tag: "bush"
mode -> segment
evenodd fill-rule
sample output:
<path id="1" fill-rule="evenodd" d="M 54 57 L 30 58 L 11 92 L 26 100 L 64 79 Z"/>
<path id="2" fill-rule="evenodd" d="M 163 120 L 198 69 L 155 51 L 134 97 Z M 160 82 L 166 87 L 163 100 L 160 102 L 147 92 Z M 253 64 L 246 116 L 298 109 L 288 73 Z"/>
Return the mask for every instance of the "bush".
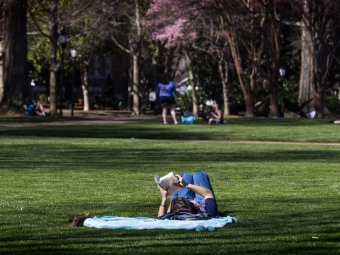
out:
<path id="1" fill-rule="evenodd" d="M 334 114 L 340 114 L 340 100 L 338 98 L 334 97 L 329 97 L 327 98 L 326 99 L 326 105 L 329 111 Z"/>

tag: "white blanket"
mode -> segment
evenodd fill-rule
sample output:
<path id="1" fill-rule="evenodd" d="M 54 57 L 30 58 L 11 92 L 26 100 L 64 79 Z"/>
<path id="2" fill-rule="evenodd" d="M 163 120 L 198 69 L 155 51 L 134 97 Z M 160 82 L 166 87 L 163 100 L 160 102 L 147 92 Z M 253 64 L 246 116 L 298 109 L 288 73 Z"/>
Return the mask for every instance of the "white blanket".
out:
<path id="1" fill-rule="evenodd" d="M 179 220 L 160 220 L 152 218 L 142 217 L 123 217 L 109 216 L 99 217 L 90 218 L 86 219 L 83 226 L 104 229 L 132 229 L 137 230 L 150 229 L 179 230 L 191 230 L 200 231 L 207 230 L 211 231 L 217 228 L 221 228 L 231 223 L 236 223 L 238 222 L 237 218 L 228 216 L 226 217 L 215 218 L 208 220 L 187 221 Z"/>

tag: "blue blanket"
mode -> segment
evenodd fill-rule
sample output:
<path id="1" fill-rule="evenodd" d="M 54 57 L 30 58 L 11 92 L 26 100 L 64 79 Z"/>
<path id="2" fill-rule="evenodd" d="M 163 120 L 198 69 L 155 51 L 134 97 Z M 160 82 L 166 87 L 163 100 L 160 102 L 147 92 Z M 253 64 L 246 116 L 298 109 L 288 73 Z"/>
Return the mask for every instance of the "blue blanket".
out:
<path id="1" fill-rule="evenodd" d="M 104 229 L 131 229 L 138 230 L 149 229 L 180 230 L 191 230 L 200 231 L 207 230 L 211 231 L 217 228 L 221 228 L 231 223 L 236 223 L 238 222 L 237 218 L 228 216 L 226 217 L 216 218 L 208 220 L 189 221 L 177 220 L 160 220 L 152 218 L 142 217 L 123 217 L 109 216 L 99 217 L 90 218 L 86 219 L 83 226 Z"/>

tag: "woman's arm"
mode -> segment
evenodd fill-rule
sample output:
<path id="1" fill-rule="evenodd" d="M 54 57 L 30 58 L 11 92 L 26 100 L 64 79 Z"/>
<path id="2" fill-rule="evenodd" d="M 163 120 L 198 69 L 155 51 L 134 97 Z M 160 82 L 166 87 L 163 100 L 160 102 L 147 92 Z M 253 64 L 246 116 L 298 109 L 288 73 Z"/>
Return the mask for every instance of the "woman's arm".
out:
<path id="1" fill-rule="evenodd" d="M 221 120 L 222 114 L 222 110 L 219 110 L 215 113 L 211 113 L 214 118 Z"/>
<path id="2" fill-rule="evenodd" d="M 169 194 L 167 191 L 168 190 L 163 190 L 159 185 L 158 187 L 159 189 L 162 196 L 162 197 L 158 213 L 158 217 L 163 216 L 165 213 L 166 215 L 167 202 L 167 198 Z"/>
<path id="3" fill-rule="evenodd" d="M 209 198 L 213 198 L 214 200 L 214 196 L 212 191 L 204 187 L 195 185 L 193 184 L 187 184 L 183 178 L 179 175 L 176 175 L 179 181 L 179 183 L 173 185 L 179 186 L 184 188 L 185 187 L 198 194 L 202 196 L 206 199 Z"/>
<path id="4" fill-rule="evenodd" d="M 172 90 L 175 95 L 176 90 L 176 86 L 174 82 L 172 81 L 171 80 Z"/>

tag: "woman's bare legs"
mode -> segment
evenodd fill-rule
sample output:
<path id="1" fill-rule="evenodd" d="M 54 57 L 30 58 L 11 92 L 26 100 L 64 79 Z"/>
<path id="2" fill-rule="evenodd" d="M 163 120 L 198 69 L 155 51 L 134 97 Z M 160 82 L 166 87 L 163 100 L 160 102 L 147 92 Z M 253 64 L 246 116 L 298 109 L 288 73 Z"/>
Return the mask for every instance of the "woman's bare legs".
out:
<path id="1" fill-rule="evenodd" d="M 163 106 L 162 105 L 163 109 L 162 114 L 163 119 L 163 123 L 166 124 L 167 124 L 167 118 L 166 120 L 167 112 L 167 107 Z"/>
<path id="2" fill-rule="evenodd" d="M 170 112 L 174 122 L 174 124 L 178 124 L 176 116 L 175 105 L 172 105 L 170 108 Z"/>
<path id="3" fill-rule="evenodd" d="M 42 104 L 39 102 L 37 102 L 36 107 L 37 110 L 40 110 L 35 112 L 37 113 L 37 114 L 42 116 L 46 116 L 46 113 L 45 115 L 43 104 Z"/>

